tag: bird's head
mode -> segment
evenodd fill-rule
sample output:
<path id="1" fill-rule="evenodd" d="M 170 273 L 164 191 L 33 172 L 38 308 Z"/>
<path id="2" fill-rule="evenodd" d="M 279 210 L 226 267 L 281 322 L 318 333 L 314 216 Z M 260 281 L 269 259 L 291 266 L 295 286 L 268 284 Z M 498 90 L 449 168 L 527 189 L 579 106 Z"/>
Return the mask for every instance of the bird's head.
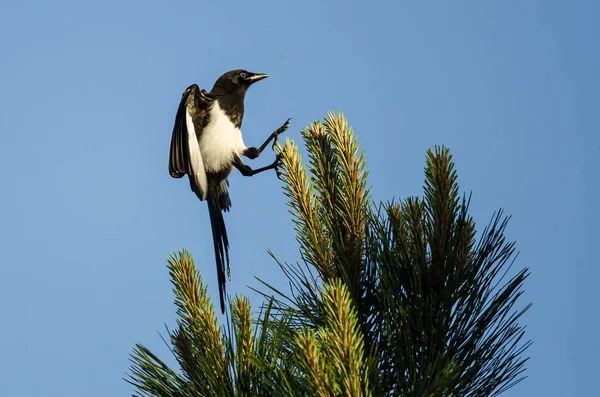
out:
<path id="1" fill-rule="evenodd" d="M 242 69 L 238 69 L 224 73 L 215 83 L 212 92 L 219 95 L 238 93 L 244 95 L 249 87 L 254 83 L 268 77 L 267 74 L 249 72 Z"/>

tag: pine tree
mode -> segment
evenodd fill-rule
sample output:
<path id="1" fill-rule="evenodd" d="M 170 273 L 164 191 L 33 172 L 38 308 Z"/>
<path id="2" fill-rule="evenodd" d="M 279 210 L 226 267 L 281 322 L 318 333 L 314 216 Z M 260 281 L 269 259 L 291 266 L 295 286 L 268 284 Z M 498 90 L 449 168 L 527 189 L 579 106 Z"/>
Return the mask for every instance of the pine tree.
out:
<path id="1" fill-rule="evenodd" d="M 499 210 L 479 235 L 468 212 L 470 197 L 460 197 L 454 163 L 447 147 L 437 147 L 426 153 L 424 196 L 374 205 L 369 194 L 365 161 L 353 131 L 343 116 L 330 113 L 322 122 L 315 122 L 301 132 L 309 155 L 307 166 L 303 165 L 296 145 L 288 140 L 280 150 L 285 193 L 288 198 L 301 252 L 301 262 L 293 264 L 277 261 L 292 286 L 289 294 L 263 282 L 261 290 L 266 302 L 253 322 L 249 302 L 245 297 L 234 298 L 229 306 L 230 320 L 227 327 L 218 326 L 212 305 L 190 255 L 184 250 L 169 260 L 179 318 L 176 331 L 169 331 L 169 341 L 180 368 L 171 369 L 148 349 L 138 344 L 132 354 L 129 380 L 141 396 L 491 396 L 499 394 L 523 380 L 526 360 L 522 355 L 531 342 L 524 340 L 524 328 L 518 321 L 529 305 L 519 309 L 517 303 L 529 270 L 511 270 L 516 248 L 503 237 L 508 220 Z"/>

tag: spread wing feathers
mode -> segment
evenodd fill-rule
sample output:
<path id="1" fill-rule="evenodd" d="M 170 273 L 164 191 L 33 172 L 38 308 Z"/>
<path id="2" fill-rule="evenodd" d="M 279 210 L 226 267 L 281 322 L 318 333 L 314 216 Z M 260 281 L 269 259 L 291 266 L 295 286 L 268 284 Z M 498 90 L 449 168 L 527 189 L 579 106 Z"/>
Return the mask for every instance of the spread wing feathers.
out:
<path id="1" fill-rule="evenodd" d="M 225 288 L 226 281 L 225 276 L 225 272 L 227 269 L 227 275 L 230 279 L 229 243 L 223 216 L 223 210 L 225 209 L 222 205 L 223 203 L 230 205 L 230 202 L 226 184 L 224 180 L 218 185 L 211 185 L 210 187 L 207 201 L 212 231 L 219 288 L 221 310 L 224 314 L 224 303 L 226 291 Z"/>
<path id="2" fill-rule="evenodd" d="M 169 172 L 172 177 L 176 178 L 180 178 L 187 173 L 189 177 L 191 190 L 197 195 L 200 200 L 205 200 L 207 197 L 208 186 L 206 173 L 204 167 L 198 141 L 198 137 L 201 133 L 200 129 L 202 125 L 209 103 L 207 97 L 201 94 L 198 86 L 195 84 L 187 88 L 183 94 L 176 116 L 171 143 L 169 163 Z"/>

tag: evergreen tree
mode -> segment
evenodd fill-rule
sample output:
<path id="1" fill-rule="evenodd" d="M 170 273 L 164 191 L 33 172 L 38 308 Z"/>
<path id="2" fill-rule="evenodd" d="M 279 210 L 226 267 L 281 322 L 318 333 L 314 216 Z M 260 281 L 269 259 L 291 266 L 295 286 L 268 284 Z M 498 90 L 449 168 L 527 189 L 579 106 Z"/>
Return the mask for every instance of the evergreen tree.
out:
<path id="1" fill-rule="evenodd" d="M 308 165 L 303 165 L 296 145 L 288 140 L 280 150 L 285 193 L 288 197 L 300 247 L 301 263 L 290 264 L 277 261 L 292 286 L 289 295 L 264 282 L 261 291 L 266 302 L 253 322 L 249 302 L 245 297 L 234 298 L 229 305 L 230 320 L 227 328 L 218 326 L 214 311 L 191 256 L 184 250 L 169 260 L 179 318 L 176 331 L 169 331 L 169 341 L 180 368 L 172 370 L 142 344 L 135 347 L 128 381 L 134 385 L 141 396 L 494 396 L 522 381 L 526 359 L 522 355 L 530 343 L 524 339 L 524 327 L 517 322 L 529 305 L 519 309 L 516 304 L 529 270 L 509 271 L 515 256 L 514 243 L 506 242 L 504 234 L 508 219 L 499 210 L 477 237 L 474 220 L 468 215 L 469 197 L 460 197 L 456 174 L 449 150 L 440 146 L 426 152 L 424 196 L 375 205 L 370 198 L 364 156 L 344 116 L 330 113 L 322 122 L 315 122 L 301 132 L 309 154 Z"/>

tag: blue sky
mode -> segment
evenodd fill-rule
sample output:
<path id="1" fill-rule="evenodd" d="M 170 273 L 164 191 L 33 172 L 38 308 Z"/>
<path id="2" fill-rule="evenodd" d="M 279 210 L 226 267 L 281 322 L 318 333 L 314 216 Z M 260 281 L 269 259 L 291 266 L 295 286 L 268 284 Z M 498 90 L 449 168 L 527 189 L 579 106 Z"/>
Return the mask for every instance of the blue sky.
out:
<path id="1" fill-rule="evenodd" d="M 194 81 L 208 90 L 222 72 L 239 67 L 271 76 L 252 87 L 246 97 L 245 143 L 255 146 L 289 117 L 294 117 L 287 136 L 299 140 L 299 129 L 324 116 L 327 110 L 343 110 L 358 135 L 366 154 L 375 201 L 422 193 L 425 149 L 439 143 L 449 146 L 455 158 L 462 192 L 473 192 L 472 213 L 480 228 L 500 206 L 513 217 L 508 230 L 508 240 L 516 240 L 520 254 L 515 265 L 532 269 L 522 304 L 535 303 L 523 320 L 532 341 L 529 378 L 506 396 L 569 396 L 594 394 L 600 341 L 597 299 L 600 183 L 600 127 L 598 109 L 600 84 L 599 3 L 590 1 L 382 2 L 254 1 L 104 2 L 41 2 L 2 0 L 0 16 L 0 132 L 0 170 L 3 189 L 0 198 L 0 310 L 3 320 L 0 335 L 0 396 L 80 396 L 130 395 L 133 389 L 122 380 L 133 344 L 141 342 L 168 358 L 168 353 L 157 333 L 176 319 L 165 261 L 174 250 L 187 247 L 195 256 L 212 295 L 218 297 L 206 204 L 195 199 L 186 181 L 169 178 L 167 164 L 171 130 L 181 92 Z M 226 217 L 231 242 L 232 276 L 229 293 L 248 293 L 256 275 L 276 284 L 285 280 L 265 251 L 270 248 L 281 260 L 294 261 L 300 257 L 280 183 L 272 174 L 246 178 L 236 174 L 231 177 L 232 210 Z M 251 165 L 267 165 L 273 160 L 269 152 Z M 256 308 L 261 301 L 250 293 Z"/>

